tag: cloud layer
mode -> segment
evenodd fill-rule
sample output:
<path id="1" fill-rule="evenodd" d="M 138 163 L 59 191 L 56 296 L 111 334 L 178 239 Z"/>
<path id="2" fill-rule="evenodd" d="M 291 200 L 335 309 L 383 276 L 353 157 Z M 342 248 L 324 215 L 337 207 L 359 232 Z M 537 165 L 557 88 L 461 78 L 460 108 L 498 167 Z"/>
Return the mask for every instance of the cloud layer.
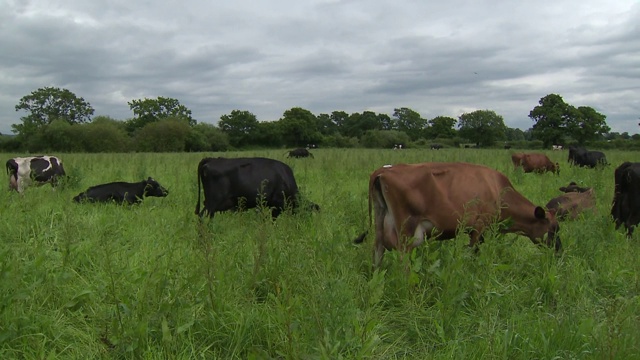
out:
<path id="1" fill-rule="evenodd" d="M 175 2 L 0 0 L 0 115 L 0 132 L 5 133 L 26 114 L 14 110 L 20 98 L 44 86 L 67 88 L 90 103 L 98 114 L 123 120 L 133 116 L 126 102 L 139 98 L 174 97 L 190 109 L 197 121 L 214 123 L 234 109 L 251 111 L 262 121 L 277 120 L 291 107 L 302 107 L 316 114 L 341 110 L 350 113 L 368 110 L 392 115 L 394 108 L 409 107 L 427 118 L 443 115 L 457 118 L 461 113 L 487 108 L 503 116 L 507 126 L 527 129 L 534 124 L 527 116 L 542 97 L 555 92 L 573 106 L 590 106 L 605 115 L 612 131 L 639 133 L 640 105 L 640 4 L 636 0 L 600 1 L 489 1 L 453 0 L 448 2 L 331 0 L 263 2 L 240 0 L 207 4 L 190 0 Z"/>

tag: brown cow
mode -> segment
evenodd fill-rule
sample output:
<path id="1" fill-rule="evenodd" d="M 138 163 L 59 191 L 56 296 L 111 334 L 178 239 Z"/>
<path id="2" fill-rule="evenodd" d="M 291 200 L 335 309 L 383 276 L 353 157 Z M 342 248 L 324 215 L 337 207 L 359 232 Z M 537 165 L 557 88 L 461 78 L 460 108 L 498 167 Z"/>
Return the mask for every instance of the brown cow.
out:
<path id="1" fill-rule="evenodd" d="M 575 192 L 582 193 L 587 191 L 591 189 L 592 188 L 586 187 L 582 187 L 578 186 L 575 182 L 572 181 L 568 186 L 564 187 L 560 187 L 559 190 L 565 193 Z"/>
<path id="2" fill-rule="evenodd" d="M 525 173 L 535 172 L 540 173 L 544 172 L 549 171 L 559 174 L 559 166 L 558 162 L 554 163 L 544 154 L 538 153 L 523 153 L 519 154 L 512 154 L 512 161 L 515 167 L 522 166 Z"/>
<path id="3" fill-rule="evenodd" d="M 579 214 L 586 210 L 595 209 L 595 196 L 593 188 L 588 188 L 588 190 L 583 192 L 567 192 L 560 196 L 554 198 L 547 203 L 546 207 L 549 211 L 553 212 L 558 220 L 562 220 L 569 219 L 573 220 L 577 218 Z"/>
<path id="4" fill-rule="evenodd" d="M 371 224 L 371 209 L 374 205 L 376 237 L 373 262 L 376 267 L 380 265 L 385 250 L 400 249 L 408 252 L 421 244 L 427 236 L 439 239 L 453 239 L 462 224 L 470 236 L 470 246 L 475 246 L 483 241 L 482 235 L 486 227 L 496 222 L 511 219 L 500 232 L 507 233 L 518 233 L 528 236 L 534 243 L 538 243 L 547 234 L 546 244 L 550 245 L 555 238 L 555 247 L 558 252 L 561 248 L 561 241 L 555 236 L 559 228 L 554 215 L 546 212 L 542 207 L 536 206 L 515 190 L 507 177 L 501 173 L 484 166 L 465 163 L 422 163 L 412 164 L 385 165 L 371 174 L 369 184 L 369 220 Z M 356 243 L 362 242 L 367 232 L 355 239 Z"/>
<path id="5" fill-rule="evenodd" d="M 511 156 L 512 162 L 515 168 L 522 166 L 522 161 L 525 155 L 525 153 L 513 153 Z"/>

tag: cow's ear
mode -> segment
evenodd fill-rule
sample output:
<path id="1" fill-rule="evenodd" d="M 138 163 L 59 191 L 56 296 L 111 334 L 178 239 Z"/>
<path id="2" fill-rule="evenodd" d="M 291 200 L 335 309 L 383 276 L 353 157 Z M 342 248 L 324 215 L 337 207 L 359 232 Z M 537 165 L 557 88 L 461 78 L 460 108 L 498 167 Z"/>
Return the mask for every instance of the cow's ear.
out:
<path id="1" fill-rule="evenodd" d="M 538 219 L 545 219 L 546 217 L 545 211 L 542 207 L 538 206 L 537 206 L 534 211 L 534 216 Z"/>

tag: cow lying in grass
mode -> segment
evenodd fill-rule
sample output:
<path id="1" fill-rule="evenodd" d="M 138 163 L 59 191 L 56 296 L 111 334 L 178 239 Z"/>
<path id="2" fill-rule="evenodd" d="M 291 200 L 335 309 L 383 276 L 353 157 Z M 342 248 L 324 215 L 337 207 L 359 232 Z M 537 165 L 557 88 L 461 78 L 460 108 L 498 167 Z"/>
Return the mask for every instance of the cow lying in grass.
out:
<path id="1" fill-rule="evenodd" d="M 115 182 L 92 186 L 72 199 L 76 202 L 114 202 L 120 204 L 126 203 L 130 204 L 139 203 L 146 197 L 152 196 L 155 197 L 166 197 L 169 191 L 163 187 L 153 178 L 149 178 L 140 182 L 133 183 L 121 182 Z"/>

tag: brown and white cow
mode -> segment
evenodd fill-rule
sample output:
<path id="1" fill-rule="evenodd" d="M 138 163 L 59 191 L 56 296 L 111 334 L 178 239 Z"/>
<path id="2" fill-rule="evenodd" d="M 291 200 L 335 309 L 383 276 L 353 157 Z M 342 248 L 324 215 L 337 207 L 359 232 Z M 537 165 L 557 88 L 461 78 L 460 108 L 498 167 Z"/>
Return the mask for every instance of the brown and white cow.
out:
<path id="1" fill-rule="evenodd" d="M 560 174 L 559 173 L 559 166 L 558 162 L 554 163 L 544 154 L 538 153 L 519 153 L 512 155 L 512 161 L 515 167 L 521 166 L 525 173 L 535 172 L 542 173 L 548 171 Z"/>
<path id="2" fill-rule="evenodd" d="M 34 182 L 38 185 L 49 183 L 53 186 L 55 186 L 59 178 L 66 175 L 62 163 L 60 159 L 54 156 L 42 155 L 44 156 L 24 157 L 18 157 L 10 159 L 6 162 L 6 169 L 9 176 L 9 186 L 10 190 L 15 190 L 21 194 L 27 186 Z"/>
<path id="3" fill-rule="evenodd" d="M 561 248 L 561 242 L 556 235 L 559 227 L 554 215 L 535 205 L 514 189 L 508 178 L 500 172 L 484 166 L 466 163 L 421 163 L 411 164 L 386 165 L 371 174 L 369 184 L 369 211 L 370 223 L 372 204 L 375 212 L 375 224 L 376 236 L 373 261 L 376 268 L 381 263 L 385 250 L 398 249 L 404 251 L 410 251 L 421 244 L 425 238 L 446 239 L 454 238 L 460 227 L 470 235 L 470 246 L 475 246 L 483 241 L 483 233 L 486 228 L 497 221 L 510 220 L 500 232 L 522 234 L 529 237 L 534 243 L 540 243 L 547 234 L 545 244 L 550 245 L 555 241 L 555 248 L 558 252 Z M 362 242 L 367 232 L 355 239 L 356 243 Z"/>
<path id="4" fill-rule="evenodd" d="M 546 205 L 547 210 L 554 212 L 555 216 L 559 220 L 571 219 L 572 220 L 576 219 L 580 214 L 587 210 L 591 210 L 595 209 L 596 202 L 595 195 L 593 188 L 585 188 L 588 190 L 582 191 L 574 191 L 564 192 L 566 193 L 550 200 Z M 576 186 L 574 187 L 577 189 L 583 189 Z M 561 191 L 568 188 L 562 187 Z"/>

